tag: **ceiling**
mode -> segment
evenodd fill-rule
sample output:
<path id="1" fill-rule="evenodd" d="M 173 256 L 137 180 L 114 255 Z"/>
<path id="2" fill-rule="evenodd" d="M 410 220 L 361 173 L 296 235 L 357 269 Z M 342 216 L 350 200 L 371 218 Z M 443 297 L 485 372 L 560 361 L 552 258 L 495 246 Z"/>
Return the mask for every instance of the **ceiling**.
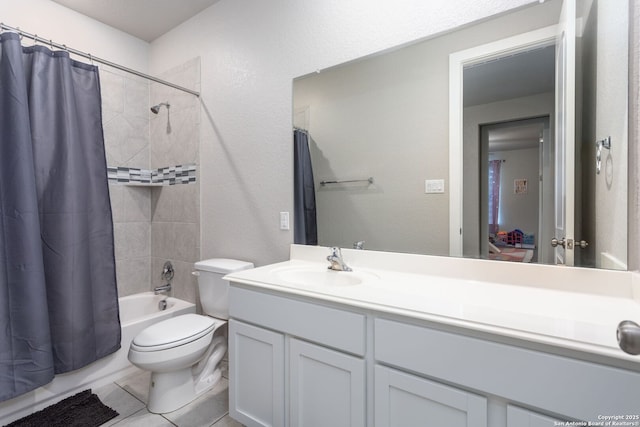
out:
<path id="1" fill-rule="evenodd" d="M 219 0 L 90 0 L 51 0 L 61 5 L 148 42 L 152 41 L 204 10 Z"/>
<path id="2" fill-rule="evenodd" d="M 550 45 L 464 68 L 464 98 L 463 102 L 465 107 L 485 104 L 543 93 L 555 91 L 555 45 Z M 532 148 L 538 147 L 541 135 L 542 125 L 538 123 L 525 125 L 515 123 L 492 127 L 488 134 L 490 152 Z"/>
<path id="3" fill-rule="evenodd" d="M 555 44 L 522 52 L 464 68 L 464 107 L 490 103 L 506 99 L 509 99 L 555 91 Z"/>

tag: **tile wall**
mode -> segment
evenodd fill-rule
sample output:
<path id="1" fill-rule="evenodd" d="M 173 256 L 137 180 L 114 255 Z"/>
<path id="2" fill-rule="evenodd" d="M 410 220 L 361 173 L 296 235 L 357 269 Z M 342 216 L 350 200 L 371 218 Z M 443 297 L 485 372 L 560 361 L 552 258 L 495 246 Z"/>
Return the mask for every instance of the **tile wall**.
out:
<path id="1" fill-rule="evenodd" d="M 158 281 L 162 266 L 166 260 L 171 260 L 176 273 L 173 282 L 173 296 L 192 302 L 197 302 L 197 279 L 192 274 L 194 262 L 200 261 L 200 184 L 197 170 L 195 183 L 151 188 L 151 282 L 153 287 Z M 165 101 L 171 105 L 169 109 L 162 107 L 157 115 L 151 114 L 150 121 L 150 167 L 154 169 L 166 166 L 194 163 L 199 166 L 200 116 L 200 106 L 198 97 L 153 82 L 150 87 L 150 104 L 155 105 Z M 158 76 L 178 85 L 200 91 L 200 58 L 195 58 Z"/>
<path id="2" fill-rule="evenodd" d="M 119 296 L 148 291 L 161 284 L 160 273 L 165 260 L 170 260 L 174 264 L 173 296 L 193 302 L 197 301 L 197 282 L 191 274 L 194 262 L 200 260 L 199 178 L 195 183 L 157 187 L 141 187 L 113 184 L 109 185 L 113 212 L 116 255 L 116 262 Z M 101 65 L 100 69 L 103 104 L 103 125 L 108 165 L 149 169 L 192 163 L 199 165 L 199 135 L 200 111 L 198 97 Z M 200 59 L 196 58 L 180 66 L 163 73 L 160 78 L 194 90 L 200 90 Z M 162 107 L 157 115 L 150 112 L 150 106 L 169 101 L 170 109 Z"/>
<path id="3" fill-rule="evenodd" d="M 149 81 L 107 66 L 100 66 L 103 124 L 107 164 L 111 166 L 120 166 L 150 168 L 150 138 Z M 148 188 L 119 185 L 109 185 L 114 223 L 115 249 L 117 276 L 119 296 L 123 296 L 150 290 L 151 195 Z"/>

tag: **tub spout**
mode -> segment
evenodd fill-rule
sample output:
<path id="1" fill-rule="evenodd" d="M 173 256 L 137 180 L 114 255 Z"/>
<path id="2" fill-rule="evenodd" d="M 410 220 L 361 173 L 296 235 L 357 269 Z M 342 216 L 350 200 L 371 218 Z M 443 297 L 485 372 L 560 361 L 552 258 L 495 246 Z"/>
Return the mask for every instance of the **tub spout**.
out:
<path id="1" fill-rule="evenodd" d="M 171 291 L 172 287 L 170 283 L 166 283 L 168 284 L 160 286 L 154 288 L 154 293 L 157 295 L 161 293 L 169 293 L 167 292 Z"/>

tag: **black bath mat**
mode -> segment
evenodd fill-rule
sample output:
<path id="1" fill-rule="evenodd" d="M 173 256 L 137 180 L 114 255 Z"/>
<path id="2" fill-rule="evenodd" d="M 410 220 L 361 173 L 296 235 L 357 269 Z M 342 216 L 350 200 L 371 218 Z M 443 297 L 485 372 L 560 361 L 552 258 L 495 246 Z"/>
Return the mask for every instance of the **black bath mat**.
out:
<path id="1" fill-rule="evenodd" d="M 4 427 L 97 427 L 119 415 L 115 410 L 104 405 L 94 393 L 93 395 L 89 389 L 67 398 L 42 410 L 15 421 Z"/>

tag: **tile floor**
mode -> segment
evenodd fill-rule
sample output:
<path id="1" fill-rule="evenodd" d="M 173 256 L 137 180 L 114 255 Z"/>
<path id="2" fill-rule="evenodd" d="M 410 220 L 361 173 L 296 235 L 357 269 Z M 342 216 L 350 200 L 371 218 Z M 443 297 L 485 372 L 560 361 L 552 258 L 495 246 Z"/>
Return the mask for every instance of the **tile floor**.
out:
<path id="1" fill-rule="evenodd" d="M 228 377 L 226 369 L 223 369 L 223 376 L 216 386 L 189 404 L 173 412 L 161 415 L 150 413 L 146 408 L 145 403 L 147 399 L 150 373 L 141 370 L 122 379 L 94 390 L 103 403 L 117 411 L 120 415 L 107 423 L 103 424 L 103 427 L 111 426 L 120 427 L 212 427 L 242 427 L 242 425 L 228 416 Z"/>

